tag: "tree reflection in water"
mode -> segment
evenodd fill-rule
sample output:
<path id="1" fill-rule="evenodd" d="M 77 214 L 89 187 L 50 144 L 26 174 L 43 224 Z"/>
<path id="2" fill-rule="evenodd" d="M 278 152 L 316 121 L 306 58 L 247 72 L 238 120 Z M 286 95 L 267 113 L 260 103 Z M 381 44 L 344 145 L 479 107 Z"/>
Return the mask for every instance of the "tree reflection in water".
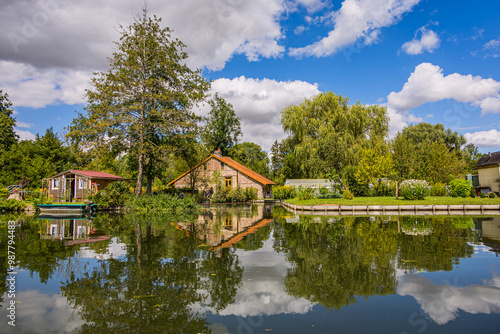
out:
<path id="1" fill-rule="evenodd" d="M 184 216 L 100 215 L 92 221 L 92 228 L 114 239 L 84 244 L 66 244 L 60 240 L 50 240 L 42 236 L 45 226 L 43 222 L 25 218 L 21 227 L 16 230 L 17 259 L 20 267 L 43 284 L 60 277 L 63 294 L 85 322 L 80 328 L 80 333 L 123 332 L 168 332 L 207 333 L 212 330 L 206 316 L 194 307 L 216 313 L 235 307 L 238 291 L 242 285 L 244 266 L 242 252 L 249 258 L 266 243 L 285 255 L 286 261 L 275 286 L 296 298 L 303 298 L 331 309 L 339 309 L 357 302 L 361 298 L 395 294 L 400 275 L 408 272 L 451 270 L 463 258 L 471 257 L 473 250 L 471 243 L 477 242 L 482 220 L 474 218 L 427 217 L 324 217 L 302 216 L 298 218 L 279 207 L 274 207 L 272 213 L 268 208 L 254 207 L 230 209 L 226 207 Z M 101 259 L 86 267 L 81 263 L 82 251 L 91 252 Z M 120 257 L 106 255 L 113 242 L 125 245 Z M 265 277 L 252 276 L 252 283 L 257 286 L 259 282 L 265 285 Z M 7 249 L 6 232 L 0 239 L 2 250 Z M 2 263 L 1 274 L 5 282 L 6 269 Z M 293 217 L 294 224 L 286 223 L 287 217 Z"/>
<path id="2" fill-rule="evenodd" d="M 444 218 L 398 217 L 388 218 L 379 217 L 375 219 L 367 217 L 323 217 L 301 216 L 297 224 L 287 224 L 278 209 L 275 216 L 278 223 L 274 226 L 275 249 L 286 254 L 286 258 L 294 265 L 288 271 L 284 280 L 287 292 L 297 298 L 303 297 L 331 309 L 338 309 L 357 302 L 358 298 L 367 298 L 371 296 L 395 294 L 398 282 L 397 269 L 407 272 L 422 271 L 452 270 L 453 264 L 457 264 L 460 258 L 471 257 L 474 248 L 466 242 L 476 241 L 470 230 L 461 228 L 464 224 L 470 227 L 471 218 L 456 218 L 452 220 Z"/>

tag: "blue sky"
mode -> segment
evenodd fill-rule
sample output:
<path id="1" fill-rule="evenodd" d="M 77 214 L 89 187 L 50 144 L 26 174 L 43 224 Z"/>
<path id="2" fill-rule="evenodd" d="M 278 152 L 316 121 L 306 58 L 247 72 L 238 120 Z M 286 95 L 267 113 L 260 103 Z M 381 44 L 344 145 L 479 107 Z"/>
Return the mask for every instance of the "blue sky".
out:
<path id="1" fill-rule="evenodd" d="M 483 152 L 500 151 L 500 25 L 498 21 L 500 2 L 491 0 L 474 2 L 462 0 L 354 0 L 334 1 L 312 0 L 196 0 L 174 1 L 149 0 L 150 13 L 158 15 L 187 46 L 189 66 L 202 69 L 205 78 L 213 80 L 212 93 L 217 92 L 232 104 L 242 121 L 243 141 L 254 141 L 268 151 L 274 141 L 285 137 L 279 123 L 281 110 L 290 104 L 298 104 L 320 92 L 331 91 L 364 104 L 379 104 L 387 106 L 390 119 L 390 132 L 392 136 L 409 124 L 421 122 L 440 123 L 463 134 Z M 132 22 L 132 14 L 140 11 L 142 1 L 134 0 L 97 1 L 47 0 L 2 1 L 0 15 L 0 89 L 9 94 L 16 111 L 17 131 L 21 138 L 29 139 L 51 126 L 60 133 L 84 106 L 84 93 L 93 72 L 106 70 L 114 41 L 120 39 L 116 27 Z M 197 113 L 206 114 L 207 106 L 201 106 Z"/>

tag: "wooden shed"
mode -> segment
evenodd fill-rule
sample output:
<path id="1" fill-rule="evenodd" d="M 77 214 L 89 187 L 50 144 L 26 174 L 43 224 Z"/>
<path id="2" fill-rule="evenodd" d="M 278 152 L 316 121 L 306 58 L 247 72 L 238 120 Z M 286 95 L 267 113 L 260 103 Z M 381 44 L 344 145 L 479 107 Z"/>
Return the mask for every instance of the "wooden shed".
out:
<path id="1" fill-rule="evenodd" d="M 52 198 L 56 201 L 60 202 L 61 201 L 69 202 L 74 201 L 82 201 L 88 197 L 89 195 L 105 188 L 110 184 L 117 181 L 125 181 L 122 177 L 103 172 L 96 171 L 72 170 L 68 170 L 43 180 L 43 187 L 46 188 L 47 196 Z"/>

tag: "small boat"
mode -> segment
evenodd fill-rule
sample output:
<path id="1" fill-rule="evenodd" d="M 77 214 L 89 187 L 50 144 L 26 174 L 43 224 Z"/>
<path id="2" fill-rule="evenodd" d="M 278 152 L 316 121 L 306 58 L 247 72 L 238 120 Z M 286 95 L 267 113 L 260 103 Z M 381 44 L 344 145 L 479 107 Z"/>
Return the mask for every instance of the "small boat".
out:
<path id="1" fill-rule="evenodd" d="M 42 213 L 76 213 L 95 212 L 97 208 L 97 204 L 37 204 L 37 208 L 38 207 Z"/>

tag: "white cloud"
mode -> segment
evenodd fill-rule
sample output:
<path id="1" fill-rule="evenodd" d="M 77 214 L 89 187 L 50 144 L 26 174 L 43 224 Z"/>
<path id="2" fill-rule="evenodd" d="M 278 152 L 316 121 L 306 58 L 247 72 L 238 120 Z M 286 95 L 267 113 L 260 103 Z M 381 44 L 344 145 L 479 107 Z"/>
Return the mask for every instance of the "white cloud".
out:
<path id="1" fill-rule="evenodd" d="M 402 131 L 410 123 L 418 123 L 423 121 L 423 119 L 412 114 L 408 112 L 400 112 L 391 107 L 392 106 L 385 105 L 387 108 L 387 112 L 389 119 L 389 137 L 394 138 L 397 134 L 397 133 Z"/>
<path id="2" fill-rule="evenodd" d="M 484 285 L 471 285 L 463 288 L 454 286 L 433 284 L 429 279 L 416 275 L 409 275 L 404 277 L 400 282 L 397 291 L 400 296 L 412 296 L 420 304 L 422 308 L 437 324 L 442 325 L 457 318 L 460 311 L 475 314 L 481 313 L 485 314 L 500 313 L 500 288 L 498 285 L 499 279 L 498 275 L 494 275 L 493 279 L 486 281 Z"/>
<path id="3" fill-rule="evenodd" d="M 484 58 L 490 57 L 496 58 L 500 57 L 500 39 L 493 39 L 483 45 L 483 47 L 482 51 L 485 53 Z"/>
<path id="4" fill-rule="evenodd" d="M 31 65 L 7 61 L 0 61 L 0 89 L 9 93 L 9 98 L 15 107 L 27 107 L 42 108 L 49 105 L 62 103 L 67 104 L 78 104 L 84 102 L 84 93 L 89 84 L 91 72 L 77 71 L 71 70 L 63 71 L 55 69 L 38 69 Z"/>
<path id="5" fill-rule="evenodd" d="M 402 45 L 402 50 L 406 53 L 410 55 L 417 55 L 422 53 L 426 51 L 432 53 L 435 49 L 439 47 L 440 42 L 440 38 L 438 37 L 437 33 L 431 30 L 428 30 L 424 27 L 420 27 L 422 28 L 418 29 L 413 40 L 407 42 Z"/>
<path id="6" fill-rule="evenodd" d="M 23 128 L 30 128 L 34 125 L 33 123 L 29 123 L 18 121 L 16 119 L 16 127 Z"/>
<path id="7" fill-rule="evenodd" d="M 80 68 L 104 70 L 107 65 L 107 57 L 111 56 L 114 41 L 119 41 L 119 24 L 128 25 L 132 20 L 131 13 L 140 12 L 142 2 L 134 0 L 108 1 L 89 0 L 82 2 L 72 2 L 65 0 L 26 0 L 14 2 L 4 7 L 0 13 L 0 30 L 4 32 L 0 37 L 0 60 L 12 60 L 33 65 L 37 67 Z M 149 0 L 150 13 L 163 18 L 162 23 L 174 30 L 174 35 L 187 44 L 190 66 L 220 69 L 236 54 L 243 54 L 254 61 L 260 57 L 277 57 L 286 50 L 278 43 L 283 36 L 279 20 L 287 11 L 287 2 L 280 0 L 216 0 L 212 1 L 198 0 L 172 1 Z M 319 8 L 321 1 L 315 0 L 300 0 L 309 9 Z"/>
<path id="8" fill-rule="evenodd" d="M 17 129 L 18 128 L 14 128 L 15 133 L 18 135 L 20 140 L 33 140 L 36 138 L 35 134 L 31 133 L 30 131 Z"/>
<path id="9" fill-rule="evenodd" d="M 465 133 L 464 136 L 468 143 L 472 143 L 479 147 L 500 147 L 500 131 L 496 130 L 497 129 L 493 129 L 488 131 L 482 131 L 471 133 Z"/>
<path id="10" fill-rule="evenodd" d="M 500 83 L 490 78 L 485 80 L 479 76 L 463 75 L 456 73 L 444 76 L 443 71 L 440 67 L 429 63 L 422 63 L 416 67 L 414 71 L 410 76 L 400 92 L 391 92 L 388 97 L 388 104 L 398 111 L 408 111 L 421 105 L 428 102 L 434 102 L 446 99 L 453 99 L 459 102 L 465 103 L 469 103 L 475 106 L 481 107 L 483 115 L 487 113 L 500 113 Z"/>
<path id="11" fill-rule="evenodd" d="M 127 249 L 126 244 L 118 242 L 118 238 L 114 237 L 111 240 L 106 249 L 106 253 L 98 253 L 94 250 L 87 247 L 83 247 L 78 250 L 78 258 L 96 259 L 103 260 L 113 259 L 117 259 L 126 255 L 127 255 Z"/>
<path id="12" fill-rule="evenodd" d="M 41 333 L 65 333 L 76 332 L 86 322 L 81 319 L 79 313 L 80 309 L 71 307 L 66 297 L 61 296 L 61 294 L 46 294 L 36 290 L 22 291 L 16 293 L 16 300 L 23 302 L 16 304 L 16 327 L 9 326 L 5 323 L 2 327 L 2 333 L 18 333 L 22 332 Z M 7 319 L 8 311 L 5 306 L 0 309 L 0 315 L 2 319 Z M 4 294 L 4 300 L 10 300 Z"/>
<path id="13" fill-rule="evenodd" d="M 318 85 L 302 81 L 279 81 L 268 79 L 253 79 L 242 76 L 234 79 L 217 79 L 212 84 L 211 90 L 213 93 L 217 92 L 223 98 L 233 105 L 236 115 L 241 118 L 243 137 L 241 141 L 249 141 L 261 145 L 264 150 L 269 150 L 276 139 L 280 139 L 284 137 L 284 133 L 280 124 L 280 113 L 286 106 L 303 103 L 306 98 L 310 98 L 320 93 L 318 89 Z M 208 114 L 209 109 L 207 105 L 200 110 L 203 115 Z"/>
<path id="14" fill-rule="evenodd" d="M 239 250 L 236 251 L 241 266 L 245 268 L 242 279 L 242 285 L 238 289 L 234 302 L 218 313 L 222 316 L 226 316 L 230 315 L 244 318 L 264 315 L 269 316 L 283 314 L 305 314 L 312 310 L 314 304 L 304 298 L 296 298 L 291 296 L 285 291 L 285 287 L 283 281 L 290 266 L 282 253 L 276 253 L 273 249 L 272 241 L 267 240 L 259 250 L 251 252 Z M 201 313 L 208 311 L 214 312 L 214 310 L 207 305 L 210 301 L 208 300 L 203 303 L 193 305 L 193 309 Z"/>
<path id="15" fill-rule="evenodd" d="M 331 14 L 334 26 L 334 30 L 330 31 L 327 36 L 316 42 L 307 46 L 300 48 L 294 48 L 290 49 L 290 54 L 297 57 L 304 56 L 315 56 L 319 57 L 331 55 L 337 52 L 344 47 L 354 44 L 357 40 L 362 40 L 364 44 L 369 45 L 378 41 L 381 28 L 391 26 L 400 21 L 403 15 L 411 10 L 421 0 L 345 0 L 342 4 L 341 8 Z"/>

